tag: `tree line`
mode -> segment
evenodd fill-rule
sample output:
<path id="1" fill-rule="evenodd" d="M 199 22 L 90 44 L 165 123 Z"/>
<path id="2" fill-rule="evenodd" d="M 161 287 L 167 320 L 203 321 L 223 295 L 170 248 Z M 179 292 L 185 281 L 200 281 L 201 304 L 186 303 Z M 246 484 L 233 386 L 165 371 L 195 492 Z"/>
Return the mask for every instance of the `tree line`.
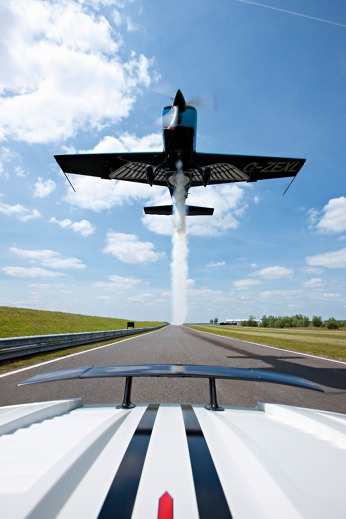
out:
<path id="1" fill-rule="evenodd" d="M 346 322 L 344 322 L 337 320 L 333 317 L 323 321 L 320 316 L 313 316 L 311 321 L 308 316 L 300 314 L 296 314 L 292 316 L 280 316 L 268 315 L 270 316 L 263 315 L 261 322 L 258 322 L 253 315 L 250 315 L 248 319 L 241 322 L 241 326 L 255 327 L 274 328 L 308 327 L 311 326 L 318 328 L 337 329 L 342 327 L 346 327 Z M 219 320 L 217 317 L 209 320 L 211 324 L 217 324 Z M 225 322 L 220 324 L 226 324 Z"/>
<path id="2" fill-rule="evenodd" d="M 308 316 L 300 314 L 296 314 L 292 316 L 275 316 L 271 315 L 267 316 L 263 316 L 260 324 L 255 320 L 254 316 L 250 316 L 248 320 L 242 322 L 241 326 L 257 326 L 259 325 L 266 328 L 280 328 L 303 327 L 307 327 L 311 326 L 318 328 L 324 327 L 328 329 L 338 329 L 346 324 L 337 320 L 333 316 L 326 320 L 324 322 L 320 316 L 313 316 L 311 321 Z"/>

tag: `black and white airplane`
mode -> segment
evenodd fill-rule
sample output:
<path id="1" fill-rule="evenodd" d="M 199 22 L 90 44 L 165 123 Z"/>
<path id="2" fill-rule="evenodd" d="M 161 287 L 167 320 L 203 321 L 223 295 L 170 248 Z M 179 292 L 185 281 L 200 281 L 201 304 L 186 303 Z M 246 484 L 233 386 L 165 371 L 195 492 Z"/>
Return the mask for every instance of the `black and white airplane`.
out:
<path id="1" fill-rule="evenodd" d="M 163 186 L 167 186 L 172 197 L 177 183 L 178 173 L 182 171 L 186 199 L 190 188 L 218 184 L 238 182 L 255 182 L 259 180 L 288 177 L 295 177 L 304 164 L 306 159 L 205 153 L 196 152 L 197 111 L 195 107 L 187 104 L 182 93 L 178 89 L 171 106 L 167 106 L 162 110 L 163 152 L 131 152 L 61 155 L 54 156 L 64 173 L 79 174 L 98 177 L 105 179 L 114 179 Z M 160 206 L 143 208 L 146 214 L 169 215 L 173 213 L 173 205 Z M 197 215 L 213 215 L 214 208 L 186 206 L 186 214 L 190 216 Z"/>

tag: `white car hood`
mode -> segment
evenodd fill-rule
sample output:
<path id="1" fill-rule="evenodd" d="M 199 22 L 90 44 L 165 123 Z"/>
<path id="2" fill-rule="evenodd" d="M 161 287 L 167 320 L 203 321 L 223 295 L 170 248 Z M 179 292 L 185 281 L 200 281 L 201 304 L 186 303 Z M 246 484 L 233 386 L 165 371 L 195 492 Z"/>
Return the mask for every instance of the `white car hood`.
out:
<path id="1" fill-rule="evenodd" d="M 6 519 L 33 518 L 103 518 L 107 517 L 158 518 L 167 518 L 232 517 L 236 519 L 263 518 L 346 518 L 346 415 L 269 403 L 259 403 L 256 408 L 226 408 L 221 412 L 206 410 L 203 406 L 171 404 L 149 405 L 141 404 L 132 409 L 118 409 L 113 405 L 83 405 L 81 398 L 68 400 L 0 407 L 0 515 Z"/>

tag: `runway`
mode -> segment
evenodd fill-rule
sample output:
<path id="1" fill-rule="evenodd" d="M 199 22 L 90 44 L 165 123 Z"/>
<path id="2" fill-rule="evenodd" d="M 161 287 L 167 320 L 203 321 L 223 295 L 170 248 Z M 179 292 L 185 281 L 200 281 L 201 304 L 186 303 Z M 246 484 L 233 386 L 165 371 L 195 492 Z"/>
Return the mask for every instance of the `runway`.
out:
<path id="1" fill-rule="evenodd" d="M 307 390 L 260 382 L 248 382 L 236 380 L 217 380 L 218 404 L 234 406 L 254 407 L 258 401 L 275 402 L 346 413 L 346 364 L 325 360 L 225 337 L 217 336 L 196 331 L 184 326 L 174 326 L 170 325 L 158 331 L 145 334 L 106 346 L 38 365 L 27 369 L 0 376 L 0 405 L 11 405 L 22 403 L 80 397 L 88 404 L 101 403 L 121 403 L 124 384 L 122 379 L 69 380 L 19 387 L 18 383 L 39 373 L 80 366 L 153 363 L 162 364 L 195 364 L 267 369 L 298 376 L 305 378 L 319 385 L 326 393 L 319 393 Z M 132 402 L 171 402 L 209 404 L 209 386 L 207 380 L 146 378 L 133 380 Z"/>

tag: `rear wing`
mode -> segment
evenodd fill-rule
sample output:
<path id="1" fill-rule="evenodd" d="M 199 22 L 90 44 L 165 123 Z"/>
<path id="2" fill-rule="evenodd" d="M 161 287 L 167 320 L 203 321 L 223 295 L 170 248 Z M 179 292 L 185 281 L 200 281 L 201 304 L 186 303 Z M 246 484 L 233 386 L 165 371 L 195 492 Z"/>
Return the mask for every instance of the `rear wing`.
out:
<path id="1" fill-rule="evenodd" d="M 297 387 L 317 391 L 324 392 L 323 390 L 308 380 L 299 377 L 275 372 L 270 370 L 252 369 L 219 366 L 197 365 L 167 364 L 144 364 L 142 365 L 126 365 L 92 366 L 81 367 L 55 371 L 39 374 L 20 383 L 19 386 L 38 383 L 70 379 L 81 379 L 111 377 L 126 377 L 123 401 L 119 408 L 128 409 L 135 407 L 131 400 L 131 393 L 133 377 L 172 377 L 195 378 L 209 378 L 210 403 L 204 408 L 215 411 L 221 411 L 224 409 L 218 405 L 217 400 L 215 379 L 234 379 L 261 382 L 268 382 Z"/>

